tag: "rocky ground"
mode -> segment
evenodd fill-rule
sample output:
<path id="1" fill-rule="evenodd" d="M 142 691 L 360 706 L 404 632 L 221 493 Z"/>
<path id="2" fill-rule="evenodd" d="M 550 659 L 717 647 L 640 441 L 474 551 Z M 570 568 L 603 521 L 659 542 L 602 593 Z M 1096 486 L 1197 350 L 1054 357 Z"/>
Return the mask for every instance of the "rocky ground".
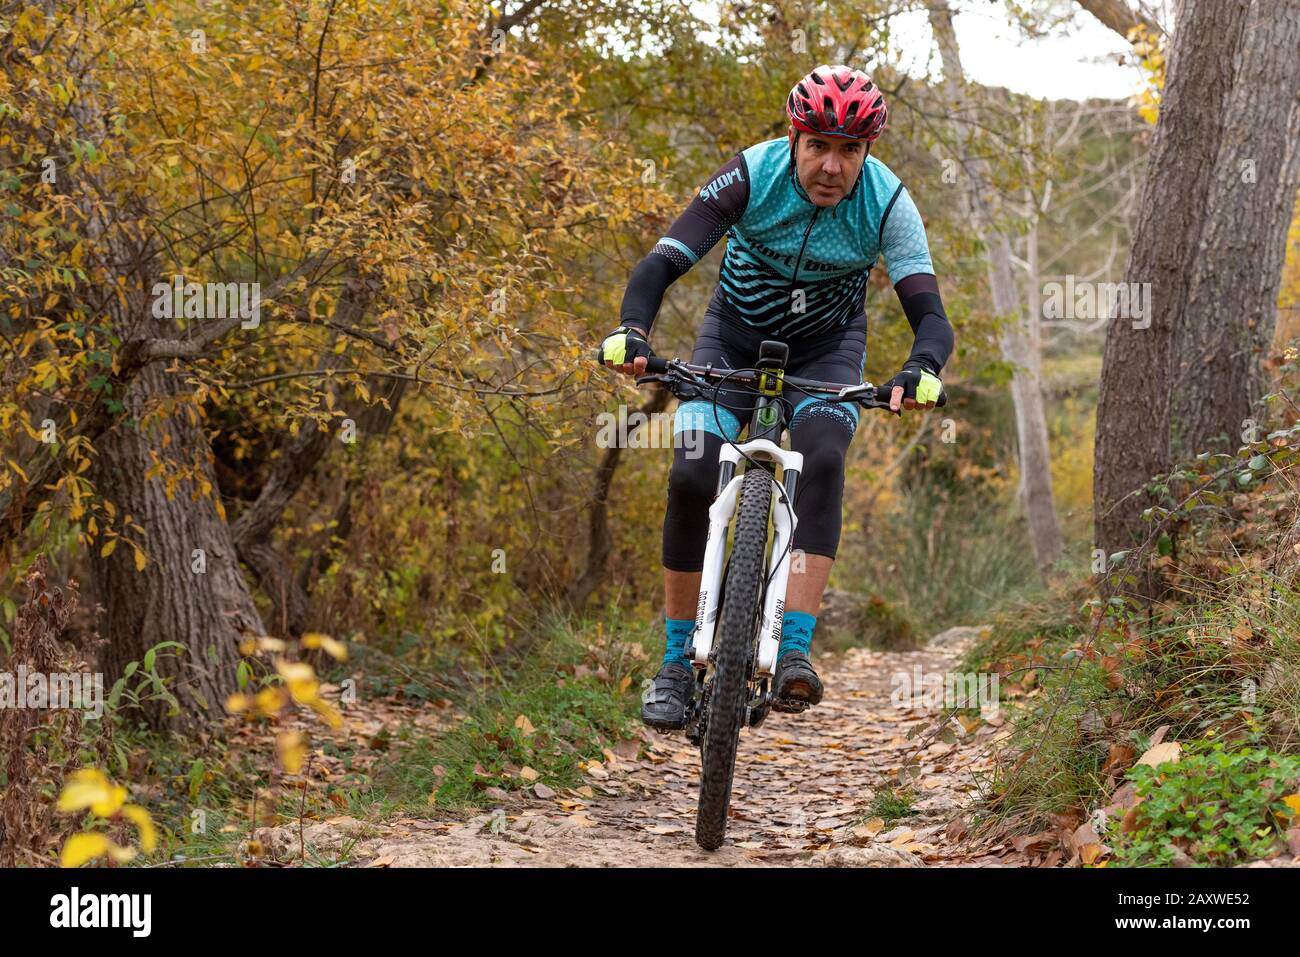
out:
<path id="1" fill-rule="evenodd" d="M 262 860 L 343 860 L 355 866 L 868 866 L 877 867 L 1008 866 L 1043 863 L 1048 852 L 1035 855 L 1033 845 L 976 838 L 967 811 L 983 773 L 990 771 L 989 746 L 1007 733 L 1000 716 L 945 716 L 941 707 L 900 693 L 902 678 L 950 672 L 978 630 L 959 627 L 934 638 L 924 649 L 908 651 L 851 650 L 820 662 L 827 695 L 821 705 L 800 715 L 771 714 L 762 727 L 742 732 L 727 841 L 716 853 L 700 851 L 692 839 L 700 756 L 682 736 L 646 732 L 605 752 L 605 760 L 587 764 L 587 785 L 559 793 L 539 783 L 528 794 L 497 792 L 500 804 L 468 820 L 406 818 L 381 824 L 340 817 L 298 825 L 258 829 Z M 886 795 L 910 793 L 910 806 L 891 806 Z"/>

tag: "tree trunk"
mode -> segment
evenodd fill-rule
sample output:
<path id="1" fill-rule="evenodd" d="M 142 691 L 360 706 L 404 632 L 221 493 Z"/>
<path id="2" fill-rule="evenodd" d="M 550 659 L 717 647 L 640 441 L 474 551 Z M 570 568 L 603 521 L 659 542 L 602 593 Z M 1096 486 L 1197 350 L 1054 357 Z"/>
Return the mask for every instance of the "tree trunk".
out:
<path id="1" fill-rule="evenodd" d="M 145 367 L 126 395 L 126 418 L 100 439 L 94 478 L 97 489 L 115 504 L 123 522 L 128 516 L 144 528 L 144 536 L 133 535 L 148 558 L 143 570 L 137 570 L 134 549 L 122 541 L 109 556 L 91 561 L 94 589 L 107 611 L 102 662 L 109 683 L 120 677 L 129 661 L 142 661 L 148 649 L 166 640 L 179 641 L 185 650 L 168 649 L 157 657 L 156 670 L 161 677 L 174 679 L 168 686 L 179 705 L 173 716 L 162 701 L 151 701 L 146 709 L 146 720 L 155 727 L 185 730 L 221 719 L 225 699 L 237 690 L 238 643 L 242 637 L 265 633 L 240 568 L 230 529 L 209 495 L 192 496 L 193 482 L 182 479 L 168 497 L 166 475 L 144 478 L 158 460 L 170 466 L 188 467 L 217 494 L 209 447 L 195 410 L 184 401 L 181 374 L 168 372 L 160 362 Z M 179 408 L 141 420 L 161 402 L 181 397 Z"/>
<path id="2" fill-rule="evenodd" d="M 995 315 L 1007 322 L 1000 344 L 1003 357 L 1014 366 L 1012 389 L 1016 417 L 1020 475 L 1020 500 L 1028 522 L 1032 548 L 1042 577 L 1046 580 L 1063 547 L 1055 506 L 1050 467 L 1050 448 L 1040 381 L 1040 349 L 1033 318 L 1023 313 L 1012 267 L 1010 241 L 1006 234 L 995 228 L 993 211 L 986 205 L 993 193 L 992 180 L 986 161 L 974 157 L 966 162 L 966 200 L 971 217 L 985 244 L 990 291 Z M 946 2 L 930 7 L 930 19 L 943 61 L 945 88 L 958 92 L 966 80 L 949 8 Z M 969 142 L 970 134 L 958 120 L 950 125 Z"/>
<path id="3" fill-rule="evenodd" d="M 613 547 L 613 539 L 608 522 L 608 498 L 621 456 L 622 448 L 616 444 L 605 450 L 595 475 L 595 486 L 589 511 L 589 541 L 587 561 L 584 571 L 567 589 L 567 600 L 574 609 L 581 612 L 606 575 L 608 559 Z M 665 388 L 658 388 L 646 404 L 638 410 L 652 424 L 652 415 L 664 411 L 672 394 Z"/>
<path id="4" fill-rule="evenodd" d="M 1233 75 L 1235 54 L 1246 18 L 1247 0 L 1186 0 L 1176 29 L 1165 89 L 1125 275 L 1126 283 L 1151 283 L 1147 315 L 1139 319 L 1112 317 L 1107 332 L 1099 396 L 1094 481 L 1094 520 L 1096 544 L 1107 551 L 1130 547 L 1146 528 L 1140 514 L 1151 502 L 1139 491 L 1152 476 L 1166 471 L 1170 462 L 1169 389 L 1176 323 L 1184 311 L 1189 267 L 1197 253 Z"/>
<path id="5" fill-rule="evenodd" d="M 1010 244 L 1006 234 L 996 233 L 988 237 L 988 271 L 995 315 L 1000 317 L 1015 316 L 1002 334 L 1000 345 L 1003 358 L 1013 365 L 1012 393 L 1016 419 L 1020 476 L 1019 495 L 1028 523 L 1032 547 L 1042 576 L 1046 579 L 1062 550 L 1062 541 L 1055 507 L 1050 465 L 1050 446 L 1040 379 L 1041 359 L 1037 345 L 1021 313 L 1011 262 Z"/>
<path id="6" fill-rule="evenodd" d="M 168 372 L 161 361 L 148 362 L 150 348 L 170 345 L 135 341 L 152 332 L 167 338 L 175 334 L 175 325 L 151 318 L 152 283 L 165 277 L 152 231 L 135 228 L 136 221 L 153 221 L 148 198 L 118 194 L 86 168 L 71 164 L 70 192 L 83 214 L 98 286 L 119 291 L 95 312 L 124 343 L 115 357 L 115 384 L 126 410 L 114 420 L 102 393 L 80 425 L 84 435 L 98 437 L 91 475 L 98 493 L 117 508 L 114 526 L 123 536 L 109 556 L 92 555 L 91 576 L 107 615 L 101 665 L 110 683 L 160 641 L 178 641 L 187 647 L 160 654 L 154 667 L 178 705 L 176 715 L 159 699 L 146 703 L 146 719 L 156 727 L 188 728 L 220 719 L 226 696 L 236 690 L 237 640 L 241 634 L 262 634 L 262 626 L 238 565 L 227 525 L 209 496 L 187 494 L 196 487 L 216 488 L 208 442 L 195 408 L 185 398 L 184 372 Z M 76 94 L 66 106 L 79 138 L 100 145 L 108 138 L 108 118 L 116 111 L 112 92 L 101 87 L 90 65 L 73 55 L 68 70 L 76 79 Z M 190 465 L 193 473 L 167 494 L 165 476 L 145 478 L 158 463 Z M 227 327 L 222 325 L 177 345 L 198 350 Z M 30 515 L 17 499 L 5 510 L 20 526 Z M 50 455 L 35 478 L 42 492 L 56 460 Z M 196 548 L 205 552 L 206 573 L 193 572 Z M 137 572 L 133 541 L 147 558 L 143 569 Z M 56 4 L 42 3 L 46 16 L 56 16 Z"/>
<path id="7" fill-rule="evenodd" d="M 1271 347 L 1287 239 L 1300 171 L 1300 66 L 1300 0 L 1253 0 L 1237 57 L 1235 83 L 1228 99 L 1214 173 L 1205 207 L 1207 214 L 1179 332 L 1172 394 L 1171 437 L 1175 461 L 1211 448 L 1217 435 L 1227 436 L 1227 449 L 1235 449 L 1248 431 L 1248 419 L 1262 420 L 1262 411 L 1253 406 L 1268 390 L 1262 363 Z"/>

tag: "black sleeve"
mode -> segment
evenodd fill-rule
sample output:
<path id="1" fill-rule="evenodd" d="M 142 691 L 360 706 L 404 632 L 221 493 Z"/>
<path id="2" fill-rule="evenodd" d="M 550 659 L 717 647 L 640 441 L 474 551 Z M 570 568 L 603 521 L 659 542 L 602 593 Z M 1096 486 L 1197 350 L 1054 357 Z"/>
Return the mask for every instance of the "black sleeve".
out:
<path id="1" fill-rule="evenodd" d="M 699 191 L 688 207 L 674 222 L 668 232 L 634 270 L 629 280 L 620 311 L 621 324 L 637 326 L 649 332 L 657 315 L 666 289 L 713 248 L 731 226 L 738 222 L 746 209 L 749 196 L 749 177 L 743 154 L 738 154 L 719 169 Z"/>
<path id="2" fill-rule="evenodd" d="M 936 376 L 950 356 L 954 345 L 954 331 L 946 315 L 939 292 L 936 278 L 933 274 L 918 273 L 906 277 L 896 284 L 895 289 L 914 334 L 914 343 L 908 359 L 908 363 L 918 363 Z"/>

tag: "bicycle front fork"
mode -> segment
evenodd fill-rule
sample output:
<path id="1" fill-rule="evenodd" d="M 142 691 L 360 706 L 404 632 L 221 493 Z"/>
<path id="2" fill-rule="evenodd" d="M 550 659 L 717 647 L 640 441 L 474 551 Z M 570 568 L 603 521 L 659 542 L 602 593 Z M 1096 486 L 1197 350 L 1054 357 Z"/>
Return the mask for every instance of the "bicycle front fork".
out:
<path id="1" fill-rule="evenodd" d="M 793 510 L 795 492 L 803 461 L 803 454 L 782 448 L 768 439 L 755 439 L 737 446 L 725 445 L 720 454 L 719 490 L 709 510 L 709 524 L 694 631 L 687 652 L 697 667 L 706 669 L 715 636 L 728 534 L 737 507 L 743 475 L 736 475 L 736 466 L 745 456 L 781 466 L 782 480 L 774 489 L 776 506 L 773 518 L 774 533 L 766 567 L 768 578 L 762 596 L 762 612 L 754 679 L 773 676 L 781 637 L 790 564 L 789 548 L 797 523 Z"/>

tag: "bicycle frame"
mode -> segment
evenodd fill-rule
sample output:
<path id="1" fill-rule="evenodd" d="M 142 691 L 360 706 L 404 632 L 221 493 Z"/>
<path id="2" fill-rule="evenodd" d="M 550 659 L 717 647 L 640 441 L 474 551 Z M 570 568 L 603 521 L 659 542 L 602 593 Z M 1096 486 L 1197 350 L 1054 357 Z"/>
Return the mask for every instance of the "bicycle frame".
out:
<path id="1" fill-rule="evenodd" d="M 803 454 L 780 447 L 787 425 L 781 398 L 788 347 L 778 342 L 764 342 L 758 364 L 757 399 L 750 422 L 748 440 L 742 444 L 725 444 L 719 453 L 720 465 L 717 493 L 709 511 L 709 523 L 695 626 L 687 653 L 697 667 L 706 670 L 712 648 L 721 599 L 728 534 L 736 511 L 743 475 L 736 475 L 736 466 L 743 460 L 751 460 L 772 471 L 777 493 L 773 519 L 774 532 L 765 569 L 758 643 L 751 680 L 773 677 L 781 638 L 790 566 L 789 547 L 798 523 L 792 505 L 803 463 Z M 781 471 L 779 479 L 775 473 L 778 465 Z"/>
<path id="2" fill-rule="evenodd" d="M 701 779 L 695 841 L 707 851 L 718 848 L 724 841 L 739 739 L 743 728 L 760 726 L 770 711 L 799 712 L 809 703 L 794 696 L 777 700 L 768 680 L 773 679 L 782 635 L 793 542 L 798 522 L 793 505 L 804 462 L 801 453 L 782 447 L 788 425 L 786 387 L 807 395 L 825 393 L 829 402 L 854 402 L 864 408 L 893 409 L 875 385 L 830 383 L 784 376 L 789 346 L 770 339 L 761 343 L 758 362 L 752 369 L 717 369 L 652 356 L 638 382 L 657 381 L 666 384 L 680 401 L 712 395 L 715 411 L 721 384 L 733 378 L 750 386 L 757 397 L 743 445 L 727 439 L 719 452 L 718 482 L 709 517 L 695 621 L 686 651 L 696 678 L 684 725 L 688 740 L 701 748 Z M 734 524 L 737 540 L 730 562 L 726 556 Z M 741 460 L 757 473 L 736 474 Z M 766 500 L 766 515 L 759 511 Z"/>

